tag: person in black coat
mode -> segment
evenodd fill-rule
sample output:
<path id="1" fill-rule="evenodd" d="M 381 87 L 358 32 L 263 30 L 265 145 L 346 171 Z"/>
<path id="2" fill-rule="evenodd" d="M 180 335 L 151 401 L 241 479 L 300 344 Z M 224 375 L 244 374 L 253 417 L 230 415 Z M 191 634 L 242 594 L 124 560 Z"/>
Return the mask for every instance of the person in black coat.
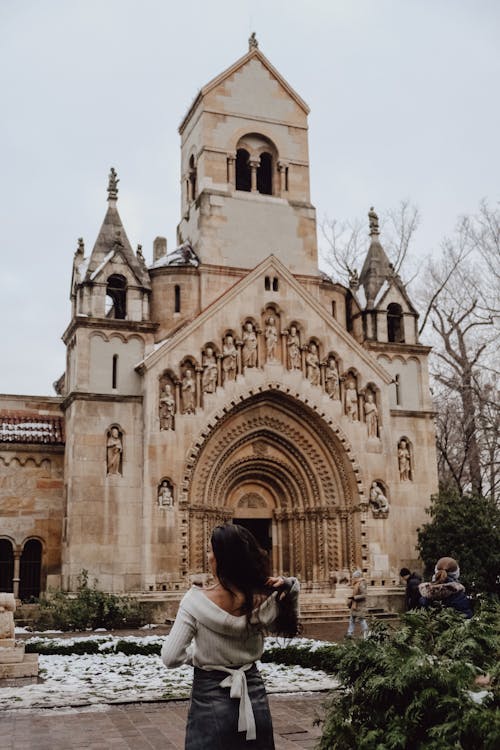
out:
<path id="1" fill-rule="evenodd" d="M 420 583 L 422 582 L 422 578 L 415 572 L 411 573 L 408 568 L 405 567 L 400 570 L 399 576 L 406 582 L 406 609 L 408 610 L 418 608 L 420 606 L 420 594 L 418 588 Z"/>
<path id="2" fill-rule="evenodd" d="M 447 557 L 439 559 L 436 565 L 434 574 L 431 582 L 419 584 L 420 602 L 420 606 L 427 607 L 436 602 L 441 602 L 442 606 L 452 608 L 469 618 L 473 615 L 471 603 L 465 592 L 465 588 L 458 580 L 460 574 L 460 570 L 457 562 L 453 558 Z"/>

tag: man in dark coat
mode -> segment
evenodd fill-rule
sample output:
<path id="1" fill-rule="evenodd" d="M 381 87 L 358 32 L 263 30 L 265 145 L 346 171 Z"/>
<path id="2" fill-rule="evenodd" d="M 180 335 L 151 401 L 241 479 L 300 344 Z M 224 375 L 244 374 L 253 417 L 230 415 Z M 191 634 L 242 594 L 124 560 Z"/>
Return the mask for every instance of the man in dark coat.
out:
<path id="1" fill-rule="evenodd" d="M 420 606 L 420 595 L 418 587 L 422 580 L 422 578 L 415 572 L 411 573 L 408 568 L 405 567 L 400 570 L 400 576 L 406 583 L 406 610 L 414 609 Z"/>

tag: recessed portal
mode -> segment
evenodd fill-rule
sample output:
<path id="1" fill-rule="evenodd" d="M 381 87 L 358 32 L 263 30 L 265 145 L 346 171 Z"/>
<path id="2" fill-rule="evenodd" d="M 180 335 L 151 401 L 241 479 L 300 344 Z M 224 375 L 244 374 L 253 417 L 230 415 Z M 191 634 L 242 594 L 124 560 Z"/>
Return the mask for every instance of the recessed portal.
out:
<path id="1" fill-rule="evenodd" d="M 270 519 L 258 518 L 235 518 L 232 523 L 240 525 L 249 530 L 255 537 L 261 547 L 266 551 L 270 552 L 272 548 L 271 521 Z"/>

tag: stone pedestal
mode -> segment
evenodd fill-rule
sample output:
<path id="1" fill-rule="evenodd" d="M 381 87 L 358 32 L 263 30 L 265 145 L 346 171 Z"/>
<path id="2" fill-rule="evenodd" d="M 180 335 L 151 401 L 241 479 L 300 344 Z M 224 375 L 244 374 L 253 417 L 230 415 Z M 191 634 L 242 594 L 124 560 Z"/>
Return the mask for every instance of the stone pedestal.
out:
<path id="1" fill-rule="evenodd" d="M 2 687 L 2 681 L 20 678 L 29 678 L 38 676 L 38 654 L 25 654 L 25 645 L 20 643 L 16 644 L 14 636 L 14 613 L 16 605 L 14 595 L 9 593 L 0 593 L 0 687 Z"/>

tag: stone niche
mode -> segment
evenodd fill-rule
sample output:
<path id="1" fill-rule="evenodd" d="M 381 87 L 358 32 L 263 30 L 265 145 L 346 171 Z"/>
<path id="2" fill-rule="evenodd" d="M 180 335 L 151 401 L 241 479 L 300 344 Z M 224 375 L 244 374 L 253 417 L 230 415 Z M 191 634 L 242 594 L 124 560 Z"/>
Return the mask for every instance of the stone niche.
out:
<path id="1" fill-rule="evenodd" d="M 10 593 L 0 593 L 0 687 L 5 686 L 4 681 L 22 678 L 36 678 L 38 674 L 38 654 L 25 654 L 24 644 L 16 643 L 14 635 L 14 613 L 16 606 L 14 595 Z"/>

